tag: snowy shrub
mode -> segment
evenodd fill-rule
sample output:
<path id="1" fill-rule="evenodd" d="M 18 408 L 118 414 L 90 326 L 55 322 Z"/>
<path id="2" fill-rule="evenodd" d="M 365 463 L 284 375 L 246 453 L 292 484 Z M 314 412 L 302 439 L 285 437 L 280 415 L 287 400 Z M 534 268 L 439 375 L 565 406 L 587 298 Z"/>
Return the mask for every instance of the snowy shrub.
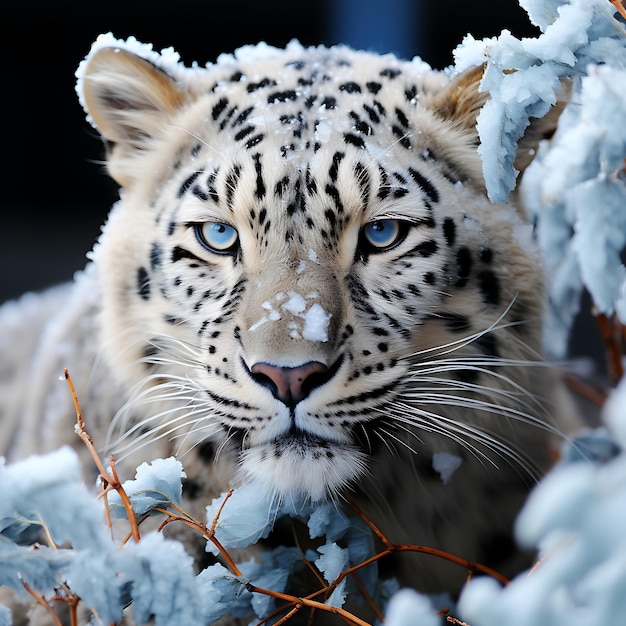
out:
<path id="1" fill-rule="evenodd" d="M 546 347 L 558 356 L 565 352 L 568 333 L 584 288 L 588 291 L 598 312 L 626 321 L 626 271 L 620 257 L 626 245 L 626 23 L 607 0 L 521 0 L 532 22 L 543 31 L 537 38 L 518 40 L 505 31 L 499 38 L 477 42 L 469 37 L 456 53 L 459 64 L 482 55 L 487 64 L 482 86 L 493 96 L 481 112 L 478 123 L 486 182 L 491 199 L 505 202 L 515 183 L 514 152 L 531 116 L 542 116 L 556 101 L 565 78 L 572 92 L 552 141 L 544 144 L 522 180 L 522 195 L 535 220 L 538 240 L 545 256 L 550 286 L 550 307 Z M 619 621 L 626 611 L 626 535 L 623 527 L 626 505 L 626 381 L 622 383 L 609 399 L 604 416 L 610 430 L 584 433 L 566 451 L 560 464 L 538 485 L 518 519 L 517 534 L 521 544 L 539 549 L 540 561 L 531 572 L 519 576 L 503 589 L 487 578 L 472 580 L 463 591 L 458 611 L 473 626 L 597 625 Z"/>
<path id="2" fill-rule="evenodd" d="M 507 30 L 496 38 L 476 42 L 469 34 L 455 53 L 457 67 L 463 68 L 481 59 L 487 62 L 481 87 L 491 96 L 478 117 L 478 129 L 481 141 L 480 151 L 488 193 L 493 201 L 505 202 L 516 183 L 516 172 L 513 164 L 517 145 L 532 117 L 542 117 L 556 103 L 560 92 L 569 87 L 570 101 L 560 118 L 557 132 L 551 143 L 542 146 L 524 176 L 521 191 L 525 204 L 536 221 L 537 238 L 543 252 L 550 282 L 550 308 L 546 329 L 546 347 L 554 356 L 565 354 L 569 328 L 578 309 L 583 286 L 590 293 L 598 310 L 608 315 L 616 311 L 622 323 L 626 322 L 626 271 L 620 259 L 620 253 L 626 243 L 626 170 L 626 27 L 609 0 L 520 0 L 532 23 L 543 30 L 537 38 L 516 39 Z"/>
<path id="3" fill-rule="evenodd" d="M 158 459 L 138 467 L 136 477 L 98 501 L 80 482 L 81 470 L 75 453 L 68 448 L 0 468 L 0 586 L 8 586 L 22 596 L 33 595 L 42 603 L 54 597 L 88 608 L 93 625 L 117 623 L 129 604 L 138 624 L 152 618 L 156 625 L 209 625 L 225 613 L 259 622 L 278 607 L 298 601 L 286 595 L 287 581 L 306 564 L 299 549 L 280 547 L 266 551 L 256 560 L 234 563 L 228 550 L 252 545 L 269 534 L 277 520 L 286 516 L 303 523 L 318 546 L 303 555 L 327 583 L 326 593 L 306 601 L 341 611 L 353 582 L 346 572 L 357 566 L 362 587 L 387 613 L 386 626 L 432 626 L 439 622 L 430 599 L 409 590 L 398 591 L 395 581 L 379 581 L 375 544 L 376 529 L 359 517 L 348 518 L 331 503 L 268 502 L 253 484 L 223 495 L 207 507 L 206 520 L 192 520 L 179 510 L 184 469 L 175 459 Z M 492 94 L 477 120 L 486 183 L 490 199 L 505 202 L 516 183 L 515 150 L 531 118 L 544 116 L 565 89 L 570 92 L 555 138 L 541 146 L 522 183 L 522 194 L 536 223 L 538 240 L 545 254 L 550 286 L 549 350 L 558 355 L 564 354 L 569 329 L 584 288 L 590 293 L 598 311 L 626 323 L 626 271 L 620 257 L 626 243 L 626 29 L 610 0 L 519 0 L 541 33 L 537 38 L 516 39 L 508 32 L 480 42 L 468 35 L 455 54 L 457 71 L 483 61 L 487 65 L 481 88 Z M 611 396 L 606 411 L 607 431 L 584 433 L 567 449 L 560 464 L 537 487 L 517 522 L 520 542 L 539 549 L 542 558 L 537 567 L 504 586 L 489 577 L 475 578 L 465 587 L 459 606 L 460 616 L 473 626 L 606 625 L 626 614 L 626 533 L 622 530 L 626 512 L 626 424 L 626 381 Z M 207 550 L 222 557 L 223 564 L 212 565 L 197 575 L 181 544 L 154 531 L 120 545 L 103 523 L 105 506 L 113 516 L 132 519 L 158 514 L 182 520 L 207 538 Z M 10 612 L 0 605 L 0 626 L 10 625 Z M 47 545 L 35 543 L 44 535 Z"/>

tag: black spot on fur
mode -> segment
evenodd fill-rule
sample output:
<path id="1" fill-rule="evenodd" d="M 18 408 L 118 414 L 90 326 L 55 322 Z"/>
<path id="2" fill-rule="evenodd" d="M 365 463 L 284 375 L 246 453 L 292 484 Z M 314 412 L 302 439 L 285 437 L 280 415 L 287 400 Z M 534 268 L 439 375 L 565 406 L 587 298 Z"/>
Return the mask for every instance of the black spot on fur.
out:
<path id="1" fill-rule="evenodd" d="M 232 201 L 235 191 L 237 188 L 239 180 L 241 176 L 241 167 L 238 165 L 234 165 L 230 171 L 226 179 L 226 202 L 227 206 L 232 207 Z"/>
<path id="2" fill-rule="evenodd" d="M 157 242 L 152 244 L 150 256 L 150 261 L 151 269 L 154 270 L 158 268 L 161 264 L 162 260 L 162 249 L 161 245 Z"/>
<path id="3" fill-rule="evenodd" d="M 370 119 L 373 123 L 378 124 L 380 123 L 380 118 L 378 114 L 375 110 L 375 109 L 366 104 L 364 105 L 363 106 L 364 110 L 366 111 Z"/>
<path id="4" fill-rule="evenodd" d="M 455 245 L 456 239 L 456 225 L 453 219 L 449 217 L 446 217 L 443 223 L 443 230 L 444 236 L 446 240 L 447 245 L 451 247 Z"/>
<path id="5" fill-rule="evenodd" d="M 245 144 L 246 148 L 249 149 L 256 146 L 257 145 L 263 140 L 265 136 L 264 133 L 260 133 L 250 138 Z"/>
<path id="6" fill-rule="evenodd" d="M 430 257 L 438 251 L 438 243 L 434 240 L 428 240 L 421 243 L 412 250 L 409 254 L 417 254 L 425 258 Z"/>
<path id="7" fill-rule="evenodd" d="M 364 145 L 364 140 L 360 137 L 352 133 L 344 133 L 344 140 L 345 142 L 354 146 L 358 148 L 364 148 L 365 144 Z"/>
<path id="8" fill-rule="evenodd" d="M 254 164 L 256 176 L 256 185 L 255 194 L 256 198 L 260 200 L 265 196 L 266 192 L 266 187 L 264 182 L 260 154 L 256 153 L 252 157 Z"/>
<path id="9" fill-rule="evenodd" d="M 217 171 L 213 171 L 215 172 L 211 172 L 207 178 L 207 191 L 210 197 L 215 203 L 219 203 L 219 196 L 216 190 L 215 184 L 217 177 Z"/>
<path id="10" fill-rule="evenodd" d="M 182 184 L 179 189 L 177 193 L 177 197 L 180 198 L 191 188 L 194 182 L 201 173 L 201 169 L 193 172 Z"/>
<path id="11" fill-rule="evenodd" d="M 379 92 L 382 87 L 381 83 L 372 81 L 366 83 L 366 86 L 369 92 L 375 95 Z"/>
<path id="12" fill-rule="evenodd" d="M 392 132 L 398 137 L 398 141 L 404 148 L 409 149 L 411 148 L 411 144 L 407 134 L 406 130 L 399 126 L 395 124 L 392 127 Z"/>
<path id="13" fill-rule="evenodd" d="M 345 154 L 341 152 L 335 152 L 332 159 L 332 165 L 329 171 L 329 176 L 332 182 L 336 182 L 338 176 L 338 172 L 339 166 L 341 162 L 345 156 Z"/>
<path id="14" fill-rule="evenodd" d="M 409 121 L 406 115 L 401 109 L 397 108 L 395 110 L 396 116 L 401 126 L 405 128 L 409 128 Z"/>
<path id="15" fill-rule="evenodd" d="M 485 303 L 496 306 L 500 303 L 500 284 L 498 279 L 492 271 L 486 270 L 479 273 L 477 277 L 482 297 Z"/>
<path id="16" fill-rule="evenodd" d="M 340 90 L 351 94 L 356 93 L 361 93 L 362 90 L 359 84 L 353 81 L 349 81 L 340 85 L 339 88 Z"/>
<path id="17" fill-rule="evenodd" d="M 188 250 L 179 246 L 177 246 L 172 249 L 171 258 L 170 256 L 171 263 L 175 263 L 181 260 L 188 259 L 195 261 L 199 261 L 203 263 L 205 262 Z"/>
<path id="18" fill-rule="evenodd" d="M 412 168 L 408 168 L 409 173 L 415 182 L 422 190 L 426 195 L 432 204 L 436 204 L 439 200 L 439 192 L 430 180 L 429 180 L 419 172 Z"/>
<path id="19" fill-rule="evenodd" d="M 395 78 L 401 74 L 401 70 L 393 68 L 387 68 L 382 70 L 381 70 L 379 74 L 380 76 L 392 79 Z"/>
<path id="20" fill-rule="evenodd" d="M 483 247 L 480 251 L 480 259 L 483 263 L 487 265 L 491 264 L 493 257 L 493 253 L 491 249 Z"/>
<path id="21" fill-rule="evenodd" d="M 166 314 L 164 315 L 163 316 L 163 320 L 167 323 L 173 325 L 183 325 L 185 322 L 185 320 L 177 316 Z"/>
<path id="22" fill-rule="evenodd" d="M 457 252 L 456 259 L 457 279 L 455 283 L 457 287 L 464 287 L 466 284 L 471 272 L 473 262 L 470 250 L 466 247 L 461 247 Z"/>
<path id="23" fill-rule="evenodd" d="M 212 110 L 212 117 L 215 122 L 228 105 L 228 101 L 226 98 L 222 98 L 215 104 Z"/>
<path id="24" fill-rule="evenodd" d="M 414 100 L 417 96 L 417 87 L 414 85 L 405 90 L 405 95 L 406 99 L 410 102 Z"/>
<path id="25" fill-rule="evenodd" d="M 146 269 L 143 266 L 138 268 L 137 273 L 137 291 L 140 296 L 144 300 L 149 300 L 151 291 L 150 286 L 150 281 L 148 273 Z"/>
<path id="26" fill-rule="evenodd" d="M 154 344 L 149 344 L 144 347 L 142 353 L 145 366 L 149 369 L 155 367 L 154 359 L 160 351 Z"/>
<path id="27" fill-rule="evenodd" d="M 476 344 L 484 354 L 490 356 L 494 357 L 498 357 L 499 355 L 497 340 L 493 333 L 485 333 L 477 338 L 475 341 Z"/>
<path id="28" fill-rule="evenodd" d="M 268 104 L 279 102 L 293 101 L 297 99 L 297 92 L 294 90 L 284 90 L 286 91 L 274 92 L 269 94 L 267 100 Z"/>
<path id="29" fill-rule="evenodd" d="M 233 122 L 232 125 L 234 127 L 241 125 L 242 125 L 247 118 L 254 109 L 254 108 L 255 107 L 251 106 L 241 112 Z"/>
<path id="30" fill-rule="evenodd" d="M 247 92 L 251 93 L 260 89 L 277 85 L 276 81 L 268 78 L 265 78 L 260 81 L 255 83 L 250 83 L 247 87 Z"/>
<path id="31" fill-rule="evenodd" d="M 245 127 L 235 134 L 234 138 L 236 141 L 240 141 L 255 130 L 255 127 L 251 125 Z"/>

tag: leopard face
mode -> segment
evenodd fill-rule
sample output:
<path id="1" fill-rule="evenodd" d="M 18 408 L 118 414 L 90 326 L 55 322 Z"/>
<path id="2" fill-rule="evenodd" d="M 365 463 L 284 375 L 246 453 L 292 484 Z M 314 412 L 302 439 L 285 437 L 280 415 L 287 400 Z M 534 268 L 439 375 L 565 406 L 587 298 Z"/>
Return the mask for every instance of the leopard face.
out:
<path id="1" fill-rule="evenodd" d="M 186 68 L 150 51 L 104 38 L 82 66 L 80 88 L 89 115 L 109 144 L 109 170 L 124 189 L 94 253 L 103 290 L 102 332 L 106 358 L 134 399 L 123 416 L 122 450 L 156 438 L 172 438 L 184 450 L 211 443 L 221 454 L 232 454 L 240 479 L 254 479 L 274 494 L 304 493 L 317 500 L 375 474 L 386 456 L 441 451 L 520 459 L 517 449 L 536 436 L 527 423 L 538 420 L 530 394 L 538 392 L 540 374 L 522 365 L 536 358 L 541 313 L 541 271 L 527 228 L 516 209 L 486 201 L 474 122 L 486 95 L 479 93 L 480 69 L 452 79 L 419 63 L 338 48 L 246 49 L 204 68 Z"/>

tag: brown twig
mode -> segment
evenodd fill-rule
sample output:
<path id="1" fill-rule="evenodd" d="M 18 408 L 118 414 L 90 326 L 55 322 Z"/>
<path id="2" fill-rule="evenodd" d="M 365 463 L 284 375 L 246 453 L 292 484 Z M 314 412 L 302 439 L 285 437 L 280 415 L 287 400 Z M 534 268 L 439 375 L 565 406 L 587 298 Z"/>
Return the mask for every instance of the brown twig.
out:
<path id="1" fill-rule="evenodd" d="M 63 624 L 59 617 L 56 613 L 53 608 L 48 602 L 42 594 L 32 589 L 22 578 L 21 582 L 25 589 L 36 601 L 40 605 L 46 609 L 54 622 L 55 626 L 63 626 Z"/>
<path id="2" fill-rule="evenodd" d="M 72 592 L 66 584 L 62 582 L 61 587 L 62 595 L 57 595 L 52 598 L 52 601 L 57 601 L 65 603 L 69 607 L 70 617 L 70 626 L 78 626 L 78 614 L 77 609 L 80 599 L 76 594 Z"/>
<path id="3" fill-rule="evenodd" d="M 607 364 L 610 379 L 613 385 L 617 385 L 623 376 L 624 372 L 622 361 L 622 345 L 624 329 L 616 315 L 609 317 L 602 313 L 595 313 L 596 323 L 604 341 L 606 354 Z"/>
<path id="4" fill-rule="evenodd" d="M 602 407 L 605 403 L 608 396 L 607 392 L 600 390 L 572 375 L 564 371 L 560 376 L 568 388 L 582 397 L 599 407 Z"/>
<path id="5" fill-rule="evenodd" d="M 609 1 L 616 9 L 620 14 L 622 17 L 626 18 L 626 10 L 624 6 L 620 0 L 609 0 Z"/>
<path id="6" fill-rule="evenodd" d="M 105 490 L 110 486 L 112 489 L 116 490 L 126 511 L 133 537 L 136 543 L 140 541 L 140 535 L 136 517 L 130 499 L 123 488 L 116 471 L 113 457 L 109 456 L 110 472 L 105 468 L 96 450 L 92 439 L 86 431 L 82 411 L 72 379 L 67 368 L 64 368 L 64 375 L 71 393 L 75 409 L 77 421 L 75 431 L 77 435 L 86 446 L 100 474 Z"/>
<path id="7" fill-rule="evenodd" d="M 167 516 L 158 529 L 160 532 L 167 524 L 178 521 L 199 532 L 207 539 L 213 543 L 227 564 L 236 576 L 242 577 L 243 575 L 227 551 L 215 536 L 216 527 L 223 508 L 233 492 L 232 488 L 226 495 L 218 510 L 213 520 L 210 528 L 197 520 L 183 510 L 176 506 L 172 505 L 179 513 L 179 515 L 165 509 L 155 508 L 154 510 L 162 513 Z"/>
<path id="8" fill-rule="evenodd" d="M 402 552 L 407 551 L 428 554 L 450 561 L 465 568 L 470 572 L 486 574 L 505 585 L 509 583 L 508 579 L 498 572 L 487 566 L 471 561 L 463 559 L 445 551 L 430 547 L 411 544 L 392 544 L 389 540 L 382 532 L 360 509 L 353 501 L 351 505 L 356 512 L 369 526 L 385 547 L 383 551 L 360 564 L 349 569 L 342 573 L 338 580 L 342 578 L 346 575 L 386 556 L 395 552 Z"/>

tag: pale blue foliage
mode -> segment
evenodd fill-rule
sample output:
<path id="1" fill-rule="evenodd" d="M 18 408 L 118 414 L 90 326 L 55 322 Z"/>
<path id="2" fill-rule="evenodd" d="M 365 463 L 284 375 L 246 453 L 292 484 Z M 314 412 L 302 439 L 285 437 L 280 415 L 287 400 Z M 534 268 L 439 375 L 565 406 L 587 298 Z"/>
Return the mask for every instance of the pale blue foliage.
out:
<path id="1" fill-rule="evenodd" d="M 79 596 L 86 605 L 97 612 L 103 624 L 113 624 L 121 619 L 123 607 L 129 596 L 130 579 L 124 571 L 129 564 L 125 552 L 121 552 L 111 543 L 108 550 L 94 551 L 85 551 L 79 554 L 64 571 L 64 577 L 72 591 Z"/>
<path id="2" fill-rule="evenodd" d="M 204 569 L 196 578 L 196 585 L 200 602 L 201 613 L 209 624 L 220 618 L 228 611 L 232 613 L 237 610 L 237 602 L 246 591 L 245 586 L 246 581 L 234 576 L 230 571 L 220 564 L 215 564 Z M 244 605 L 245 615 L 250 615 L 247 601 Z"/>
<path id="3" fill-rule="evenodd" d="M 31 587 L 45 594 L 51 594 L 59 582 L 58 573 L 74 560 L 75 553 L 68 550 L 55 551 L 48 548 L 37 549 L 31 546 L 19 546 L 11 541 L 0 536 L 0 586 L 6 586 L 25 594 L 22 579 Z"/>
<path id="4" fill-rule="evenodd" d="M 592 440 L 592 457 L 600 461 L 595 463 L 569 455 L 533 492 L 517 523 L 518 536 L 523 545 L 539 547 L 543 562 L 530 574 L 521 574 L 504 589 L 488 579 L 475 579 L 464 589 L 459 606 L 462 616 L 474 626 L 533 626 L 537 624 L 549 624 L 553 626 L 585 626 L 611 623 L 626 613 L 626 535 L 622 526 L 626 515 L 626 454 L 622 451 L 626 445 L 626 385 L 622 385 L 610 401 L 606 418 L 612 429 L 613 440 L 602 430 Z M 584 433 L 584 447 L 589 450 L 589 433 Z"/>
<path id="5" fill-rule="evenodd" d="M 320 555 L 315 562 L 317 568 L 323 575 L 325 580 L 330 583 L 334 582 L 342 572 L 349 567 L 349 550 L 339 547 L 335 542 L 330 542 L 316 548 Z M 345 577 L 333 591 L 327 602 L 331 606 L 336 606 L 341 607 L 345 601 L 346 593 L 346 580 Z"/>
<path id="6" fill-rule="evenodd" d="M 480 151 L 487 190 L 492 201 L 506 202 L 517 181 L 514 163 L 518 142 L 533 117 L 542 117 L 558 99 L 563 80 L 567 80 L 569 103 L 559 120 L 558 129 L 553 141 L 540 147 L 538 155 L 528 168 L 520 187 L 524 203 L 536 221 L 537 240 L 543 252 L 549 280 L 550 306 L 546 327 L 547 350 L 556 357 L 565 355 L 569 330 L 577 312 L 583 288 L 590 293 L 599 311 L 611 315 L 615 310 L 626 323 L 626 271 L 619 258 L 626 242 L 626 177 L 623 172 L 626 149 L 626 30 L 624 23 L 608 0 L 526 0 L 519 3 L 528 11 L 531 21 L 543 30 L 537 38 L 516 39 L 506 30 L 497 38 L 477 42 L 469 35 L 454 55 L 461 68 L 476 60 L 479 49 L 487 65 L 480 88 L 490 92 L 490 98 L 479 115 L 477 125 L 481 141 Z"/>
<path id="7" fill-rule="evenodd" d="M 12 626 L 12 620 L 10 611 L 7 607 L 0 605 L 0 626 Z"/>
<path id="8" fill-rule="evenodd" d="M 219 515 L 218 522 L 215 528 L 215 536 L 224 548 L 235 548 L 249 546 L 268 536 L 279 513 L 279 503 L 269 498 L 266 492 L 254 483 L 250 483 L 233 492 L 230 496 L 225 492 L 207 507 L 207 524 L 212 527 L 214 519 Z M 207 542 L 207 551 L 218 555 L 218 550 L 212 543 Z"/>
<path id="9" fill-rule="evenodd" d="M 385 626 L 439 626 L 441 622 L 428 598 L 410 589 L 402 589 L 393 596 L 390 602 L 387 612 L 385 622 Z"/>
<path id="10" fill-rule="evenodd" d="M 130 544 L 125 549 L 129 562 L 126 572 L 131 580 L 132 611 L 138 623 L 143 624 L 153 617 L 155 626 L 199 626 L 205 623 L 200 611 L 200 605 L 193 567 L 193 560 L 185 551 L 183 545 L 177 541 L 166 540 L 160 533 L 149 533 L 137 544 Z"/>
<path id="11" fill-rule="evenodd" d="M 81 481 L 81 471 L 77 456 L 68 446 L 48 455 L 35 456 L 7 467 L 0 463 L 0 526 L 4 537 L 15 537 L 14 530 L 19 529 L 19 535 L 23 534 L 25 526 L 31 524 L 37 527 L 45 526 L 57 545 L 69 540 L 75 548 L 100 548 L 107 545 L 108 539 L 105 531 L 100 522 L 102 509 Z M 71 506 L 59 506 L 59 502 L 70 501 Z"/>
<path id="12" fill-rule="evenodd" d="M 185 476 L 181 463 L 172 457 L 165 459 L 156 459 L 151 464 L 143 463 L 137 468 L 135 479 L 123 482 L 123 489 L 130 498 L 133 509 L 136 515 L 141 516 L 156 508 L 168 508 L 171 503 L 180 505 L 182 497 L 182 480 Z M 109 504 L 112 517 L 126 518 L 126 512 L 117 492 L 112 492 L 109 496 Z"/>
<path id="13" fill-rule="evenodd" d="M 104 624 L 118 623 L 127 604 L 138 624 L 199 626 L 212 623 L 223 615 L 262 620 L 276 608 L 276 600 L 268 595 L 249 591 L 247 584 L 277 592 L 285 591 L 289 579 L 305 567 L 299 548 L 279 547 L 261 552 L 258 558 L 238 564 L 242 576 L 236 576 L 221 565 L 211 566 L 195 577 L 192 560 L 179 542 L 164 539 L 160 532 L 145 533 L 138 544 L 129 541 L 121 550 L 105 528 L 103 504 L 80 484 L 80 470 L 76 453 L 66 448 L 49 455 L 34 457 L 8 467 L 0 466 L 0 583 L 25 594 L 21 581 L 50 598 L 61 583 L 65 583 Z M 374 554 L 373 534 L 361 519 L 349 520 L 335 505 L 306 501 L 272 501 L 253 483 L 235 491 L 224 504 L 225 493 L 207 508 L 207 520 L 210 526 L 220 510 L 216 534 L 225 547 L 248 547 L 270 533 L 276 521 L 286 517 L 308 524 L 313 539 L 326 538 L 317 551 L 310 551 L 309 557 L 330 584 L 344 569 L 361 562 Z M 136 513 L 142 516 L 156 508 L 180 502 L 184 474 L 181 464 L 173 459 L 159 459 L 138 468 L 135 479 L 124 483 Z M 392 587 L 378 584 L 376 564 L 360 572 L 364 584 L 372 596 L 385 602 Z M 45 529 L 54 537 L 72 543 L 74 548 L 60 549 L 22 544 L 37 540 L 34 531 Z M 341 606 L 350 590 L 345 579 L 326 600 L 329 605 Z M 121 502 L 111 494 L 109 498 L 117 509 L 121 509 Z"/>
<path id="14" fill-rule="evenodd" d="M 497 202 L 506 202 L 516 180 L 514 161 L 518 142 L 529 124 L 531 117 L 542 117 L 556 102 L 561 86 L 560 79 L 570 77 L 577 79 L 585 75 L 589 64 L 610 63 L 612 67 L 621 68 L 626 67 L 626 46 L 622 24 L 614 18 L 615 10 L 607 0 L 572 0 L 559 2 L 525 2 L 531 12 L 531 19 L 544 30 L 538 38 L 517 39 L 506 30 L 495 40 L 485 40 L 487 64 L 481 88 L 490 93 L 490 98 L 478 116 L 478 129 L 481 140 L 480 151 L 489 198 Z M 462 57 L 462 51 L 458 51 L 457 56 Z"/>
<path id="15" fill-rule="evenodd" d="M 315 538 L 325 536 L 331 541 L 335 541 L 346 533 L 350 526 L 352 521 L 332 502 L 323 502 L 317 504 L 310 513 L 307 520 L 307 524 L 311 538 Z"/>

